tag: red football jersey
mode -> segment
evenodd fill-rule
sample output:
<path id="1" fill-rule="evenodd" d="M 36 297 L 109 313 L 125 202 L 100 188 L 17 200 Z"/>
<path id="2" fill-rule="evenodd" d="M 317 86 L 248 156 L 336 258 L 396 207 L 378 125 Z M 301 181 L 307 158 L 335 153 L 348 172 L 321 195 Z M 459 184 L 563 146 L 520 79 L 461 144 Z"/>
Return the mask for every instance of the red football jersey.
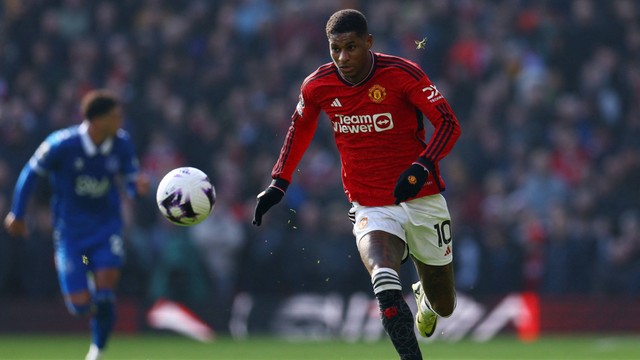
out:
<path id="1" fill-rule="evenodd" d="M 438 162 L 450 152 L 460 134 L 459 123 L 448 103 L 417 64 L 403 58 L 372 52 L 373 62 L 369 75 L 358 84 L 352 84 L 343 79 L 333 63 L 322 65 L 303 82 L 298 104 L 277 162 L 272 171 L 272 178 L 291 181 L 292 175 L 312 139 L 316 129 L 320 111 L 324 111 L 329 117 L 342 164 L 342 181 L 345 192 L 351 202 L 355 201 L 366 206 L 386 206 L 394 203 L 393 191 L 399 175 L 422 155 L 433 165 L 426 183 L 417 197 L 434 194 L 444 190 L 444 182 L 439 174 Z M 428 143 L 425 138 L 423 113 L 435 128 Z"/>

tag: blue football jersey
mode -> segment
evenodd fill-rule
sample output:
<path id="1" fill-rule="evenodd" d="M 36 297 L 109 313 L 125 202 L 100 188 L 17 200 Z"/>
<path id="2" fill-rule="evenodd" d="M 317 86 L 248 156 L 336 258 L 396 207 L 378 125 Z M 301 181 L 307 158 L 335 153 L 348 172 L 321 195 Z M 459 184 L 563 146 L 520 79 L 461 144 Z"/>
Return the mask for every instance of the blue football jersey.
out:
<path id="1" fill-rule="evenodd" d="M 80 241 L 95 238 L 96 233 L 117 231 L 122 226 L 120 192 L 117 182 L 119 178 L 123 179 L 127 190 L 132 197 L 135 193 L 134 180 L 139 168 L 138 160 L 134 153 L 133 145 L 127 132 L 120 129 L 116 136 L 108 139 L 98 146 L 93 143 L 88 134 L 88 125 L 83 123 L 51 133 L 39 147 L 24 168 L 17 183 L 12 210 L 20 218 L 24 213 L 28 198 L 33 188 L 35 174 L 48 177 L 52 190 L 51 202 L 54 228 L 58 236 L 65 241 Z"/>

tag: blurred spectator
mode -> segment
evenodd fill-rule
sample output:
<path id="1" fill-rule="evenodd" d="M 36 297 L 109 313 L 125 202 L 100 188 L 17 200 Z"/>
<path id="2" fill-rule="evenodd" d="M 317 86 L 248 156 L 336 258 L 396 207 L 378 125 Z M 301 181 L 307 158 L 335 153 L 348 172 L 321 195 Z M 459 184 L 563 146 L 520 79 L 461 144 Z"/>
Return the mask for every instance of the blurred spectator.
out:
<path id="1" fill-rule="evenodd" d="M 640 216 L 636 210 L 629 210 L 620 217 L 618 225 L 618 235 L 609 238 L 603 243 L 602 252 L 604 255 L 599 272 L 598 290 L 602 293 L 625 294 L 637 295 L 640 294 Z"/>
<path id="2" fill-rule="evenodd" d="M 240 216 L 228 207 L 229 199 L 225 195 L 225 188 L 218 188 L 218 197 L 212 214 L 199 225 L 190 228 L 189 232 L 195 247 L 206 268 L 208 277 L 211 282 L 212 292 L 212 297 L 207 301 L 213 309 L 214 328 L 219 331 L 229 331 L 226 327 L 229 322 L 234 295 L 238 292 L 240 268 L 242 264 L 240 254 L 247 240 L 245 229 L 242 225 Z"/>
<path id="3" fill-rule="evenodd" d="M 167 221 L 163 221 L 160 226 L 156 227 L 148 240 L 155 244 L 154 260 L 151 269 L 149 280 L 149 301 L 154 302 L 160 299 L 167 299 L 185 304 L 193 308 L 199 308 L 206 300 L 210 283 L 197 249 L 193 243 L 186 228 L 175 226 Z"/>

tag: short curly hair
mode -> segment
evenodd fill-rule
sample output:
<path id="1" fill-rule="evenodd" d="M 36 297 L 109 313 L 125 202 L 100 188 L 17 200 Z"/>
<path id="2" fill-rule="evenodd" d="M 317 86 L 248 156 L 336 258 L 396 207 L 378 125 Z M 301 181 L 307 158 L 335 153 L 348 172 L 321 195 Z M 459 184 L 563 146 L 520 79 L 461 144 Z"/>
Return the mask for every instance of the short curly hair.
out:
<path id="1" fill-rule="evenodd" d="M 117 96 L 111 91 L 103 89 L 99 89 L 97 90 L 92 90 L 83 96 L 81 103 L 81 111 L 84 118 L 90 121 L 100 116 L 107 114 L 115 107 L 119 106 L 120 102 Z"/>
<path id="2" fill-rule="evenodd" d="M 368 23 L 366 18 L 360 11 L 353 9 L 344 9 L 336 12 L 330 17 L 326 25 L 326 34 L 328 38 L 331 35 L 351 32 L 355 32 L 358 37 L 364 37 L 368 35 Z"/>

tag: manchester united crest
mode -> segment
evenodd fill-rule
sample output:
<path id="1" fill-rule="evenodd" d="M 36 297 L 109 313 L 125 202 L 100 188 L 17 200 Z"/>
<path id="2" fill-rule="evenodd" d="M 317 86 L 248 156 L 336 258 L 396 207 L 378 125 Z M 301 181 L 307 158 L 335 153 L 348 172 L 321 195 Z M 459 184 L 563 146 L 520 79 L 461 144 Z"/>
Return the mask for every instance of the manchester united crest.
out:
<path id="1" fill-rule="evenodd" d="M 362 230 L 367 226 L 368 222 L 368 217 L 363 217 L 358 223 L 358 227 L 361 231 Z"/>
<path id="2" fill-rule="evenodd" d="M 375 84 L 369 89 L 368 94 L 368 95 L 371 100 L 372 101 L 376 103 L 380 103 L 385 99 L 386 95 L 386 89 L 383 87 L 379 85 Z"/>

